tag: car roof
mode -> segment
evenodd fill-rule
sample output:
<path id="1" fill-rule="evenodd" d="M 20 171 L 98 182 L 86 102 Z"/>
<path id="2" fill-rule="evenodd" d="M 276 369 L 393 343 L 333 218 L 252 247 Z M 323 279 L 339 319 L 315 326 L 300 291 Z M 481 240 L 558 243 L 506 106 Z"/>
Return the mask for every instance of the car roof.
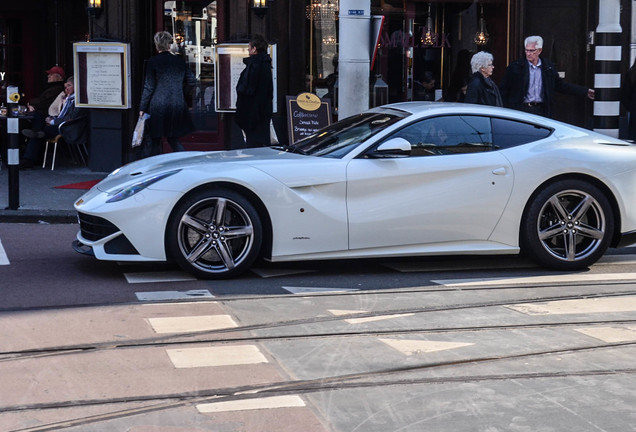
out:
<path id="1" fill-rule="evenodd" d="M 542 123 L 553 123 L 554 121 L 550 119 L 516 110 L 506 108 L 483 105 L 453 102 L 433 102 L 415 101 L 413 102 L 400 102 L 381 106 L 375 109 L 394 109 L 414 114 L 456 114 L 460 112 L 467 114 L 478 114 L 494 116 L 499 116 Z"/>
<path id="2" fill-rule="evenodd" d="M 560 136 L 565 136 L 572 133 L 582 133 L 594 137 L 601 142 L 620 144 L 630 144 L 625 141 L 591 130 L 541 116 L 507 108 L 465 103 L 449 102 L 436 102 L 415 101 L 411 102 L 400 102 L 385 105 L 371 109 L 370 112 L 388 112 L 396 110 L 410 114 L 416 118 L 440 115 L 484 115 L 492 117 L 497 117 L 509 119 L 517 121 L 526 122 L 561 131 Z"/>

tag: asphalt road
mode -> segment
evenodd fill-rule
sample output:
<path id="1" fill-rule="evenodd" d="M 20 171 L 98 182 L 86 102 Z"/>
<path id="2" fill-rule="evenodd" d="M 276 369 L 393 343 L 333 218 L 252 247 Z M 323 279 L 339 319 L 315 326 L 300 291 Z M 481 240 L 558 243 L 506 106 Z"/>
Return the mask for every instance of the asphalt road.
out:
<path id="1" fill-rule="evenodd" d="M 601 263 L 582 273 L 556 273 L 543 270 L 517 257 L 458 257 L 260 265 L 241 278 L 227 281 L 197 281 L 170 265 L 124 265 L 100 262 L 77 254 L 70 247 L 77 225 L 0 224 L 0 377 L 0 431 L 66 430 L 73 431 L 277 431 L 454 431 L 623 431 L 636 429 L 636 379 L 633 359 L 636 354 L 636 260 L 631 249 L 612 251 Z"/>

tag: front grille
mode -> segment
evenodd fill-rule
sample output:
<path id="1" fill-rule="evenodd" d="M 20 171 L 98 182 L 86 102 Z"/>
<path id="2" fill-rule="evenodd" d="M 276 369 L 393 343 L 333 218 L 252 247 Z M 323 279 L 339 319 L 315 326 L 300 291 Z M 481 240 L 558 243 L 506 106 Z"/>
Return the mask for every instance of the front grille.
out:
<path id="1" fill-rule="evenodd" d="M 78 212 L 78 216 L 81 233 L 86 240 L 95 241 L 99 240 L 107 236 L 119 231 L 119 230 L 115 225 L 103 218 Z"/>

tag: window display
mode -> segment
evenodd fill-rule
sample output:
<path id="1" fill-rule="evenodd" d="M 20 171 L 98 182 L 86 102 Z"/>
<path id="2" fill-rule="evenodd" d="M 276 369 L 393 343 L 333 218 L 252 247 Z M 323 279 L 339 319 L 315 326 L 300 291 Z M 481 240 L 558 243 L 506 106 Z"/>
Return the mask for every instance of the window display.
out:
<path id="1" fill-rule="evenodd" d="M 201 132 L 217 130 L 218 122 L 215 109 L 214 60 L 214 48 L 216 44 L 216 30 L 217 26 L 216 1 L 203 0 L 205 1 L 164 1 L 164 30 L 172 33 L 175 41 L 175 48 L 184 58 L 197 78 L 197 85 L 191 96 L 189 103 L 190 112 L 196 129 Z"/>

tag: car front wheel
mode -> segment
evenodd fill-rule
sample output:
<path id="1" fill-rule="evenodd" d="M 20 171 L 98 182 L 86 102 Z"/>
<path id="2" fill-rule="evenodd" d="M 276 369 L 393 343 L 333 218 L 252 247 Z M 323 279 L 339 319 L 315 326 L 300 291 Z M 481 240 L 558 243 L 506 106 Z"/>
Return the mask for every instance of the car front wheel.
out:
<path id="1" fill-rule="evenodd" d="M 614 228 L 614 217 L 609 202 L 603 193 L 595 186 L 582 180 L 566 180 L 547 186 L 530 202 L 522 224 L 521 239 L 522 250 L 540 264 L 550 268 L 561 270 L 576 270 L 585 268 L 597 261 L 605 252 L 609 245 Z"/>
<path id="2" fill-rule="evenodd" d="M 169 255 L 173 257 L 181 268 L 199 277 L 208 279 L 234 276 L 247 270 L 259 255 L 262 242 L 262 226 L 258 213 L 250 202 L 240 194 L 232 191 L 219 189 L 198 192 L 179 204 L 175 209 L 167 227 L 167 247 Z"/>

